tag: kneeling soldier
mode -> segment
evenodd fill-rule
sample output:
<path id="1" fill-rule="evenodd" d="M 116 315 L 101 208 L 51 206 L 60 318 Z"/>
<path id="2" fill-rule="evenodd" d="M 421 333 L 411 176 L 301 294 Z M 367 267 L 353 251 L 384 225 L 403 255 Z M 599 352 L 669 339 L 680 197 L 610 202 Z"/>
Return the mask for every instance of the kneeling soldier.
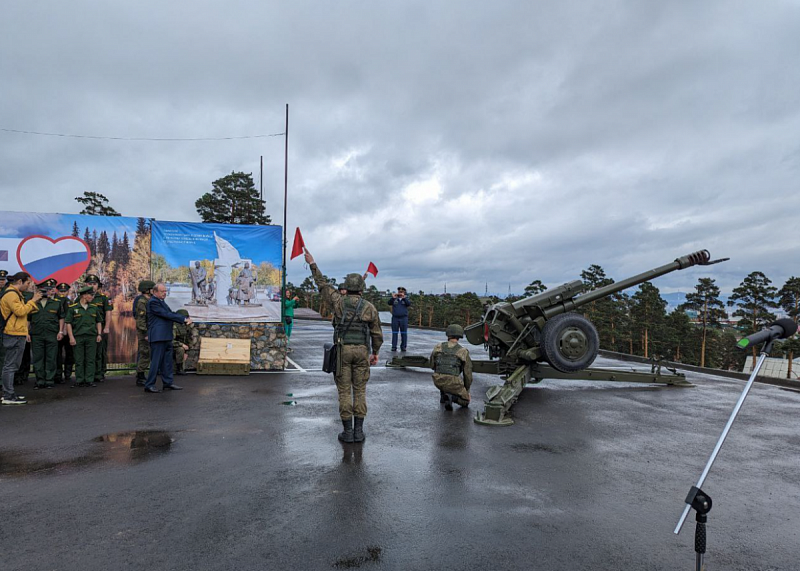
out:
<path id="1" fill-rule="evenodd" d="M 48 279 L 37 286 L 43 297 L 36 304 L 36 311 L 29 315 L 32 358 L 36 381 L 35 389 L 46 388 L 51 388 L 55 385 L 56 366 L 58 346 L 63 336 L 64 316 L 62 302 L 55 298 L 55 287 L 57 283 L 55 279 Z"/>
<path id="2" fill-rule="evenodd" d="M 98 346 L 102 341 L 102 321 L 98 307 L 91 303 L 95 295 L 92 286 L 85 286 L 78 291 L 79 296 L 78 301 L 68 306 L 65 320 L 70 343 L 73 347 L 76 370 L 76 386 L 95 386 L 95 367 L 97 359 Z"/>
<path id="3" fill-rule="evenodd" d="M 188 351 L 192 335 L 191 326 L 184 323 L 173 323 L 173 347 L 174 369 L 176 375 L 186 375 L 184 365 L 188 355 Z M 184 316 L 189 317 L 188 311 L 184 309 L 178 309 L 176 313 Z"/>
<path id="4" fill-rule="evenodd" d="M 434 384 L 440 391 L 440 403 L 444 403 L 446 411 L 452 410 L 452 402 L 456 403 L 463 407 L 467 407 L 471 399 L 469 392 L 472 381 L 472 363 L 467 349 L 458 344 L 458 340 L 464 336 L 463 326 L 452 324 L 447 327 L 445 333 L 449 341 L 441 343 L 434 348 L 430 358 L 431 365 L 434 370 L 433 377 Z M 463 373 L 463 382 L 461 377 Z"/>

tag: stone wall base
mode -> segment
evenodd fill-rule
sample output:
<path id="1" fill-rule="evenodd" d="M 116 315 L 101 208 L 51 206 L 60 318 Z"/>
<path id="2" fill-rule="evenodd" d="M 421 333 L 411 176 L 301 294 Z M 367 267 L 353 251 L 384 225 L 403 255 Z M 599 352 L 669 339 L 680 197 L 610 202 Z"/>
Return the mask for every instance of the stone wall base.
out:
<path id="1" fill-rule="evenodd" d="M 194 323 L 193 328 L 193 334 L 186 365 L 187 369 L 195 369 L 199 355 L 200 347 L 200 340 L 204 338 L 251 339 L 251 357 L 250 366 L 251 370 L 284 370 L 286 366 L 286 335 L 282 325 L 271 323 Z"/>

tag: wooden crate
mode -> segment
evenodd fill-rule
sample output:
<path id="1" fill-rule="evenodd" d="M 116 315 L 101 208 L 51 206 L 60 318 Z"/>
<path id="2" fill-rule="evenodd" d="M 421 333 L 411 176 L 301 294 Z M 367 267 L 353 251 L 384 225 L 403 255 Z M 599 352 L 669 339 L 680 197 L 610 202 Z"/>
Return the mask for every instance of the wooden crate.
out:
<path id="1" fill-rule="evenodd" d="M 250 371 L 250 339 L 201 338 L 200 356 L 197 365 L 197 373 L 208 375 L 248 375 Z"/>

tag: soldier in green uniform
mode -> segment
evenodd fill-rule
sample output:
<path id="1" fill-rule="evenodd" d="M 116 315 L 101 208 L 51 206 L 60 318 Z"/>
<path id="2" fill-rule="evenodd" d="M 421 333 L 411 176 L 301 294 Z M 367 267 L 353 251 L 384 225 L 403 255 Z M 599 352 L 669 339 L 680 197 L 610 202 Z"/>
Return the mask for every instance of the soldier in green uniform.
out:
<path id="1" fill-rule="evenodd" d="M 430 364 L 434 370 L 433 377 L 434 384 L 440 391 L 440 403 L 444 404 L 446 410 L 453 411 L 452 402 L 458 404 L 462 407 L 468 407 L 471 398 L 469 391 L 472 381 L 472 365 L 468 350 L 457 342 L 465 335 L 462 326 L 455 324 L 450 324 L 446 329 L 445 333 L 449 341 L 441 343 L 434 348 L 430 357 Z"/>
<path id="2" fill-rule="evenodd" d="M 102 288 L 103 284 L 97 275 L 89 274 L 84 282 L 92 286 L 95 295 L 91 303 L 98 308 L 99 314 L 103 325 L 102 332 L 102 340 L 97 347 L 97 351 L 94 375 L 94 382 L 104 382 L 107 365 L 108 336 L 110 329 L 111 313 L 114 308 L 108 297 L 102 293 Z"/>
<path id="3" fill-rule="evenodd" d="M 56 356 L 56 371 L 54 380 L 56 384 L 63 384 L 70 380 L 73 370 L 74 365 L 73 350 L 66 332 L 66 327 L 63 323 L 61 331 L 62 337 L 58 344 Z M 56 298 L 62 305 L 62 312 L 65 317 L 67 308 L 72 302 L 68 294 L 70 289 L 70 285 L 62 282 L 56 286 Z"/>
<path id="4" fill-rule="evenodd" d="M 79 296 L 77 301 L 68 306 L 65 320 L 70 343 L 73 347 L 76 369 L 76 382 L 74 386 L 95 386 L 95 366 L 97 359 L 97 346 L 102 342 L 102 321 L 99 308 L 91 303 L 96 294 L 92 286 L 85 286 L 78 291 Z"/>
<path id="5" fill-rule="evenodd" d="M 59 342 L 63 337 L 62 332 L 64 328 L 64 316 L 62 303 L 55 298 L 55 287 L 57 283 L 55 279 L 48 279 L 37 286 L 43 296 L 36 304 L 36 311 L 29 314 L 33 366 L 36 378 L 36 384 L 34 389 L 53 388 L 55 384 L 56 360 Z"/>
<path id="6" fill-rule="evenodd" d="M 186 375 L 184 367 L 192 337 L 192 326 L 177 322 L 173 324 L 173 347 L 174 369 L 176 375 Z M 188 311 L 184 309 L 179 309 L 175 313 L 189 317 Z"/>
<path id="7" fill-rule="evenodd" d="M 348 274 L 344 283 L 347 293 L 343 296 L 326 280 L 309 251 L 305 250 L 305 259 L 311 269 L 313 278 L 324 300 L 333 311 L 336 321 L 335 338 L 339 344 L 337 370 L 335 377 L 339 398 L 339 410 L 344 430 L 339 436 L 339 440 L 347 443 L 364 441 L 363 423 L 367 413 L 366 394 L 366 386 L 370 376 L 370 365 L 376 365 L 383 338 L 379 315 L 375 307 L 361 297 L 364 287 L 364 280 L 360 274 Z"/>
<path id="8" fill-rule="evenodd" d="M 152 290 L 155 286 L 154 282 L 150 280 L 143 280 L 139 282 L 138 289 L 140 293 L 134 300 L 133 304 L 133 308 L 136 325 L 137 337 L 137 357 L 136 380 L 136 386 L 144 386 L 146 381 L 146 373 L 148 369 L 150 361 L 150 345 L 147 336 L 148 331 L 147 316 L 147 302 L 152 296 Z"/>
<path id="9" fill-rule="evenodd" d="M 23 352 L 22 359 L 14 377 L 14 385 L 24 385 L 27 381 L 30 375 L 31 363 L 31 344 L 30 335 L 27 335 L 26 342 Z M 23 302 L 26 303 L 32 300 L 34 287 L 32 283 L 30 289 L 22 292 L 23 298 Z"/>

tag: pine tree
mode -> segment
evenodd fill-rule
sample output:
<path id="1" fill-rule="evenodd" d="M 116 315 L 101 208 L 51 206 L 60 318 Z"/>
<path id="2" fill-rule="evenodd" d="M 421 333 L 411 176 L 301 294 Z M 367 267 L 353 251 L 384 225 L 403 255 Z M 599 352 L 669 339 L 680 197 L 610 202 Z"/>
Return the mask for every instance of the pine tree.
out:
<path id="1" fill-rule="evenodd" d="M 86 243 L 90 250 L 90 254 L 94 254 L 95 250 L 92 240 L 92 237 L 88 228 L 89 227 L 86 227 L 83 238 L 84 242 Z"/>
<path id="2" fill-rule="evenodd" d="M 679 308 L 667 315 L 665 336 L 665 348 L 674 360 L 678 362 L 683 362 L 692 363 L 697 361 L 684 349 L 687 345 L 691 346 L 692 336 L 695 330 L 687 314 Z"/>
<path id="3" fill-rule="evenodd" d="M 105 260 L 109 260 L 109 256 L 111 247 L 106 231 L 101 231 L 97 244 L 97 253 L 102 255 Z"/>
<path id="4" fill-rule="evenodd" d="M 712 355 L 718 355 L 719 365 L 723 370 L 730 370 L 741 371 L 743 367 L 746 356 L 737 346 L 737 339 L 733 332 L 729 330 L 724 330 L 721 335 L 712 337 Z"/>
<path id="5" fill-rule="evenodd" d="M 71 235 L 74 237 L 79 237 L 80 233 L 79 228 L 76 221 L 74 221 Z"/>
<path id="6" fill-rule="evenodd" d="M 85 206 L 79 214 L 86 215 L 115 216 L 122 216 L 114 208 L 109 205 L 108 200 L 105 196 L 99 193 L 85 191 L 82 197 L 77 197 L 74 199 Z"/>
<path id="7" fill-rule="evenodd" d="M 137 220 L 137 225 L 135 238 L 149 234 L 150 230 L 150 225 L 146 219 L 140 216 Z"/>
<path id="8" fill-rule="evenodd" d="M 659 338 L 656 333 L 661 330 L 666 314 L 665 310 L 667 303 L 661 298 L 658 288 L 649 282 L 644 282 L 632 296 L 631 316 L 634 323 L 634 330 L 638 332 L 644 357 L 649 357 L 651 344 L 657 349 L 661 349 L 663 338 Z"/>
<path id="9" fill-rule="evenodd" d="M 533 296 L 539 293 L 541 293 L 547 290 L 547 288 L 539 279 L 532 281 L 529 285 L 525 287 L 524 294 L 526 297 Z"/>
<path id="10" fill-rule="evenodd" d="M 783 310 L 797 323 L 800 318 L 800 278 L 792 276 L 788 279 L 784 285 L 778 292 L 779 299 L 778 302 Z M 784 344 L 787 352 L 788 364 L 787 378 L 792 379 L 792 368 L 794 356 L 800 349 L 800 338 L 794 336 Z"/>
<path id="11" fill-rule="evenodd" d="M 212 184 L 212 191 L 201 196 L 195 203 L 198 213 L 204 223 L 252 224 L 262 225 L 270 224 L 270 218 L 265 212 L 265 202 L 260 199 L 252 178 L 252 173 L 232 172 L 231 174 L 216 180 Z"/>
<path id="12" fill-rule="evenodd" d="M 114 231 L 111 238 L 110 247 L 110 261 L 119 262 L 119 257 L 120 253 L 119 248 L 119 244 L 116 231 Z"/>
<path id="13" fill-rule="evenodd" d="M 745 335 L 756 332 L 771 321 L 775 320 L 775 315 L 768 310 L 777 307 L 775 299 L 777 294 L 777 289 L 769 284 L 773 283 L 761 272 L 755 271 L 749 274 L 733 292 L 729 298 L 728 305 L 737 308 L 732 315 L 742 318 L 742 328 Z M 756 348 L 754 345 L 752 355 L 754 367 L 756 360 Z"/>
<path id="14" fill-rule="evenodd" d="M 790 317 L 797 322 L 800 317 L 800 278 L 792 276 L 786 282 L 781 289 L 777 292 L 779 305 L 786 313 Z"/>
<path id="15" fill-rule="evenodd" d="M 130 260 L 131 252 L 131 248 L 127 232 L 124 232 L 122 240 L 120 246 L 120 262 L 123 266 L 127 266 Z"/>
<path id="16" fill-rule="evenodd" d="M 591 302 L 583 307 L 583 315 L 594 324 L 598 332 L 601 347 L 615 349 L 615 313 L 618 308 L 614 307 L 616 297 L 610 296 Z M 593 263 L 589 268 L 581 272 L 581 278 L 584 283 L 584 293 L 615 283 L 613 279 L 607 277 L 602 267 Z"/>
<path id="17" fill-rule="evenodd" d="M 718 326 L 720 321 L 726 318 L 727 314 L 724 310 L 724 303 L 719 299 L 720 291 L 712 278 L 700 278 L 694 292 L 688 293 L 686 297 L 686 302 L 678 308 L 682 311 L 689 309 L 696 311 L 702 328 L 700 358 L 700 366 L 705 368 L 705 355 L 708 327 L 713 326 Z"/>

